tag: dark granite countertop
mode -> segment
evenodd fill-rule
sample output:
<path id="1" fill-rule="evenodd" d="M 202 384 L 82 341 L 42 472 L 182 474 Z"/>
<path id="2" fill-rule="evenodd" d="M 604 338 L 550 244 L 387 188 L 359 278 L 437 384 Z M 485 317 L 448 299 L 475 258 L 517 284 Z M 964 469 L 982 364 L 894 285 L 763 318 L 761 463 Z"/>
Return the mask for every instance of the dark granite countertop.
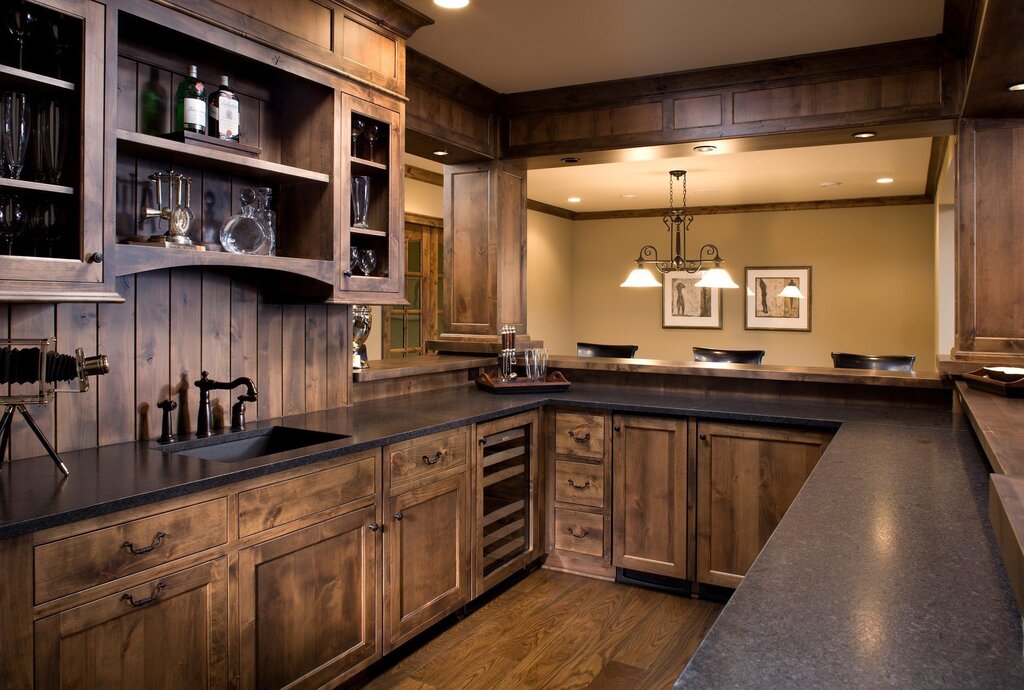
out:
<path id="1" fill-rule="evenodd" d="M 360 403 L 352 407 L 262 422 L 350 434 L 351 438 L 260 460 L 227 464 L 162 453 L 155 443 L 141 442 L 63 454 L 72 474 L 63 482 L 47 457 L 17 461 L 0 472 L 0 538 L 201 490 L 420 435 L 535 408 L 550 403 L 619 411 L 840 428 L 814 472 L 680 679 L 688 687 L 957 686 L 1024 687 L 1020 618 L 986 517 L 987 466 L 966 421 L 948 409 L 891 405 L 826 404 L 765 397 L 698 393 L 664 393 L 578 385 L 561 394 L 500 396 L 465 388 Z"/>

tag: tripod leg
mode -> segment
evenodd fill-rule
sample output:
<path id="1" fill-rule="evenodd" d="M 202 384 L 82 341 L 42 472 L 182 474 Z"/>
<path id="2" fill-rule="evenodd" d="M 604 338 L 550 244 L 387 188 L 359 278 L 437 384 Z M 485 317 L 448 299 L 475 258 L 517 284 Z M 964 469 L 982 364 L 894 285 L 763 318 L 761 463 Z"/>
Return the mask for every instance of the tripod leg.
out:
<path id="1" fill-rule="evenodd" d="M 4 460 L 7 452 L 7 446 L 10 434 L 11 423 L 15 409 L 15 405 L 7 405 L 3 415 L 0 419 L 0 469 L 2 469 Z"/>
<path id="2" fill-rule="evenodd" d="M 26 420 L 30 427 L 64 476 L 69 476 L 69 472 L 55 450 L 46 438 L 26 409 L 23 405 L 18 405 L 18 410 Z"/>

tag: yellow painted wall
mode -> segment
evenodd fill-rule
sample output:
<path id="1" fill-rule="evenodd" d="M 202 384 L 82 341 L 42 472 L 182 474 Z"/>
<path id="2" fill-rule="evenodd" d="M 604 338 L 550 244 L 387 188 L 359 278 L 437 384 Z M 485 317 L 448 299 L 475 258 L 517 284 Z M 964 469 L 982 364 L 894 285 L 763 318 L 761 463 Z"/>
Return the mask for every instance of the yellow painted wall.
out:
<path id="1" fill-rule="evenodd" d="M 691 256 L 706 242 L 716 243 L 734 280 L 743 286 L 745 266 L 812 266 L 812 332 L 745 331 L 744 327 L 745 289 L 723 291 L 723 330 L 662 329 L 662 289 L 631 289 L 619 288 L 641 246 L 650 242 L 664 252 L 668 234 L 657 218 L 574 222 L 572 340 L 639 344 L 638 357 L 674 360 L 692 360 L 692 346 L 766 350 L 765 364 L 816 366 L 831 366 L 830 351 L 845 351 L 880 354 L 916 353 L 916 371 L 935 371 L 934 207 L 927 205 L 697 216 L 688 239 Z M 574 353 L 574 346 L 559 341 L 558 353 Z M 531 322 L 539 305 L 532 298 L 528 304 Z M 529 253 L 537 250 L 530 239 Z"/>
<path id="2" fill-rule="evenodd" d="M 573 298 L 574 294 L 573 251 L 574 222 L 554 216 L 533 211 L 527 212 L 527 331 L 531 337 L 541 339 L 550 352 L 564 353 L 569 352 L 575 353 L 575 337 L 573 331 Z"/>

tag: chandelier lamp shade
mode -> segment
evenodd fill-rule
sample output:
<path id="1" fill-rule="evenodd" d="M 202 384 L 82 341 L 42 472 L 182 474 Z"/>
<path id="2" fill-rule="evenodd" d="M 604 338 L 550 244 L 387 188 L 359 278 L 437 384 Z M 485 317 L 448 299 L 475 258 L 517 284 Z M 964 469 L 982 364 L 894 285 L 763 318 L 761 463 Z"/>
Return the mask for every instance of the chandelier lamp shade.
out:
<path id="1" fill-rule="evenodd" d="M 696 257 L 688 257 L 686 248 L 687 236 L 694 216 L 687 211 L 686 198 L 686 170 L 672 170 L 670 174 L 670 205 L 662 219 L 670 235 L 669 258 L 662 259 L 653 245 L 643 245 L 635 262 L 636 266 L 620 287 L 657 287 L 661 285 L 648 266 L 653 266 L 659 273 L 682 272 L 694 274 L 702 271 L 702 277 L 694 286 L 713 288 L 738 288 L 722 265 L 723 261 L 715 244 L 704 244 Z M 674 207 L 674 182 L 682 180 L 682 208 Z"/>

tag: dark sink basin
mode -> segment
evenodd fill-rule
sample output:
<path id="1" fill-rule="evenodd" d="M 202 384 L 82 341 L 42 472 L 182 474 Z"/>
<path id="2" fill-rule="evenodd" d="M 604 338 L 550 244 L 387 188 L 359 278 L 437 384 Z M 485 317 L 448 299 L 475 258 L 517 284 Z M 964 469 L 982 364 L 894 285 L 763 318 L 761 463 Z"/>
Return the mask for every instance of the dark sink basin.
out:
<path id="1" fill-rule="evenodd" d="M 274 426 L 254 430 L 227 434 L 206 439 L 169 444 L 161 448 L 164 452 L 184 455 L 217 462 L 232 462 L 248 460 L 277 453 L 301 449 L 333 441 L 349 438 L 347 435 L 281 426 Z"/>

